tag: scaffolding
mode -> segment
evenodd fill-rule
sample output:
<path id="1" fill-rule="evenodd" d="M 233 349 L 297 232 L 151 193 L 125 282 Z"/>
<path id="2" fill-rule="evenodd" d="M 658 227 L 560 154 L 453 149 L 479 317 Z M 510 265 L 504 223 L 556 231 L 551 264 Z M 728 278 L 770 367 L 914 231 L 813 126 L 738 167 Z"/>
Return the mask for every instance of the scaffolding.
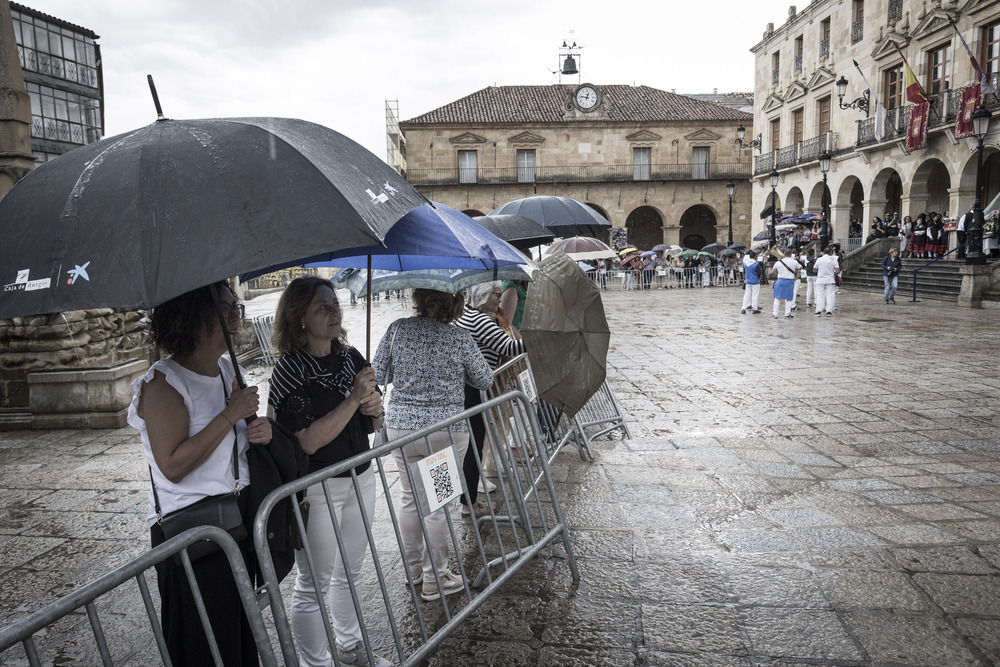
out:
<path id="1" fill-rule="evenodd" d="M 401 132 L 399 124 L 398 100 L 387 100 L 385 101 L 387 153 L 387 163 L 402 176 L 406 177 L 406 162 L 405 139 Z"/>

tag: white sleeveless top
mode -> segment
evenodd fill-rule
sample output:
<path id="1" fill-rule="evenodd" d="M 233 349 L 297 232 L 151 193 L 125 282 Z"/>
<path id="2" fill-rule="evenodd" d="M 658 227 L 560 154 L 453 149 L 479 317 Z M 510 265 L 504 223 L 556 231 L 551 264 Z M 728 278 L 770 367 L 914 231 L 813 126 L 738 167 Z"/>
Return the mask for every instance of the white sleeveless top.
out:
<path id="1" fill-rule="evenodd" d="M 225 392 L 219 377 L 204 376 L 184 368 L 168 357 L 153 364 L 145 375 L 132 382 L 129 388 L 133 396 L 128 412 L 128 423 L 140 432 L 146 461 L 151 469 L 159 500 L 161 512 L 166 514 L 187 506 L 205 497 L 233 492 L 235 487 L 232 459 L 234 434 L 231 429 L 208 458 L 178 483 L 172 483 L 163 476 L 153 458 L 144 420 L 137 413 L 140 394 L 145 383 L 152 380 L 156 371 L 163 373 L 167 382 L 181 395 L 189 415 L 189 437 L 198 433 L 224 409 L 226 404 Z M 244 488 L 249 485 L 248 467 L 246 453 L 249 447 L 244 420 L 237 421 L 240 486 Z M 232 386 L 234 375 L 231 360 L 225 356 L 220 359 L 220 368 L 228 392 Z M 147 521 L 150 526 L 156 521 L 156 515 L 152 491 L 150 491 Z"/>

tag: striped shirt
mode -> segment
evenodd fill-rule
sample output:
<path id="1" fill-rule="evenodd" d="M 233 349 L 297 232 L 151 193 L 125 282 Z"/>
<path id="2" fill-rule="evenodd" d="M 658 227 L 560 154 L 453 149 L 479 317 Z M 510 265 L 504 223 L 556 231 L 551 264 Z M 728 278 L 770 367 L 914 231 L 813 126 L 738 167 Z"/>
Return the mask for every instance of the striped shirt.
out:
<path id="1" fill-rule="evenodd" d="M 524 353 L 525 349 L 523 340 L 514 340 L 488 316 L 480 311 L 465 304 L 463 315 L 457 320 L 456 325 L 470 332 L 479 349 L 492 369 L 496 369 L 500 364 L 501 358 L 505 356 L 514 356 Z"/>

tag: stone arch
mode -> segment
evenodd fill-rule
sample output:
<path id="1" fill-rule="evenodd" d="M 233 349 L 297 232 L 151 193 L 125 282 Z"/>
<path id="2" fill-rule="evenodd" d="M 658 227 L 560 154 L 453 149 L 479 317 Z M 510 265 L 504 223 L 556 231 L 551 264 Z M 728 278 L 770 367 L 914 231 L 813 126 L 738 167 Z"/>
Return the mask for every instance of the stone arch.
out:
<path id="1" fill-rule="evenodd" d="M 932 158 L 921 163 L 914 173 L 910 188 L 910 197 L 911 203 L 909 215 L 915 218 L 917 214 L 930 211 L 943 213 L 949 210 L 950 192 L 952 185 L 952 179 L 947 167 L 942 161 L 936 158 Z"/>
<path id="2" fill-rule="evenodd" d="M 663 217 L 658 210 L 650 206 L 640 206 L 632 211 L 626 219 L 625 226 L 628 232 L 628 243 L 640 249 L 647 250 L 656 245 L 663 243 Z"/>
<path id="3" fill-rule="evenodd" d="M 807 210 L 811 213 L 822 214 L 823 210 L 824 204 L 829 205 L 832 201 L 830 190 L 828 186 L 825 187 L 825 202 L 824 199 L 824 184 L 821 182 L 815 184 L 810 193 L 809 197 Z"/>
<path id="4" fill-rule="evenodd" d="M 981 206 L 985 208 L 1000 191 L 1000 152 L 991 147 L 984 147 L 983 154 L 982 191 Z M 948 211 L 951 214 L 959 215 L 971 209 L 974 203 L 977 163 L 977 154 L 973 152 L 962 169 L 960 180 L 960 189 L 963 195 L 959 205 L 961 210 L 957 212 Z"/>
<path id="5" fill-rule="evenodd" d="M 781 212 L 785 214 L 791 213 L 797 215 L 803 213 L 805 204 L 803 193 L 799 187 L 793 186 L 789 191 L 785 198 L 785 205 Z"/>
<path id="6" fill-rule="evenodd" d="M 598 213 L 602 217 L 611 222 L 610 214 L 601 206 L 591 202 L 583 202 L 588 206 Z M 598 233 L 595 237 L 609 245 L 611 245 L 611 233 L 610 228 Z"/>
<path id="7" fill-rule="evenodd" d="M 689 207 L 680 217 L 680 245 L 686 248 L 699 249 L 706 245 L 717 241 L 717 218 L 714 211 L 708 206 L 700 204 Z"/>
<path id="8" fill-rule="evenodd" d="M 893 168 L 885 168 L 878 173 L 872 183 L 869 193 L 869 198 L 871 202 L 871 217 L 877 216 L 884 217 L 886 213 L 899 212 L 902 204 L 903 190 L 902 181 L 898 172 Z"/>
<path id="9" fill-rule="evenodd" d="M 863 215 L 864 188 L 857 177 L 852 175 L 845 178 L 840 185 L 836 194 L 835 205 L 839 208 L 847 209 L 851 217 L 861 220 Z"/>

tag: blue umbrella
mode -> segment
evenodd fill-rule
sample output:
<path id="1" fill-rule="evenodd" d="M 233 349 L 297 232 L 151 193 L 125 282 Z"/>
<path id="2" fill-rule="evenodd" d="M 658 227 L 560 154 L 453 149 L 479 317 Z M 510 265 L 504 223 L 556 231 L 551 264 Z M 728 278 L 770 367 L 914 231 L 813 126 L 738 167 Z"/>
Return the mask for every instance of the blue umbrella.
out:
<path id="1" fill-rule="evenodd" d="M 398 220 L 387 232 L 382 246 L 367 246 L 315 256 L 301 263 L 307 267 L 330 267 L 409 272 L 430 269 L 459 269 L 486 273 L 479 282 L 499 279 L 499 269 L 504 266 L 531 265 L 531 261 L 515 248 L 487 230 L 469 216 L 443 204 L 432 202 L 414 209 Z M 368 298 L 369 317 L 365 345 L 370 351 L 370 318 L 371 298 Z M 372 290 L 368 285 L 368 297 Z"/>
<path id="2" fill-rule="evenodd" d="M 417 288 L 430 289 L 454 294 L 474 285 L 499 279 L 503 280 L 532 281 L 531 275 L 520 265 L 505 265 L 498 267 L 495 276 L 493 270 L 457 269 L 415 269 L 404 271 L 390 271 L 379 269 L 372 269 L 371 293 L 396 289 Z M 370 292 L 366 270 L 357 268 L 342 268 L 333 276 L 332 281 L 335 286 L 349 289 L 355 296 Z"/>

